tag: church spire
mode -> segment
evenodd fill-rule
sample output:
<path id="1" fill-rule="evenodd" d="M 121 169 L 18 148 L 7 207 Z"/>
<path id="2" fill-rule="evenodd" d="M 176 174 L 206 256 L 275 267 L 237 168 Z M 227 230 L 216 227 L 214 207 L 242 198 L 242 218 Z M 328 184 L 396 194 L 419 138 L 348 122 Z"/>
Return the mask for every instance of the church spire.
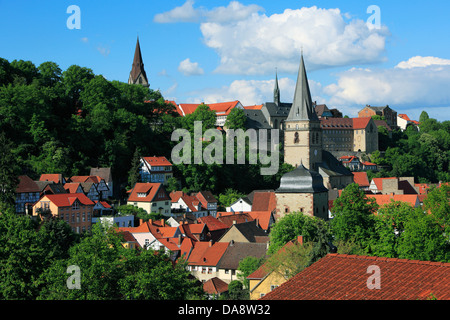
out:
<path id="1" fill-rule="evenodd" d="M 131 84 L 140 84 L 144 86 L 149 87 L 149 85 L 145 70 L 144 69 L 144 65 L 141 52 L 139 40 L 138 36 L 137 40 L 134 56 L 132 67 L 129 78 L 128 83 Z"/>
<path id="2" fill-rule="evenodd" d="M 288 117 L 285 121 L 294 120 L 311 120 L 318 121 L 318 118 L 314 110 L 310 92 L 303 56 L 302 52 L 300 66 L 298 74 L 297 82 L 295 90 L 294 100 Z"/>
<path id="3" fill-rule="evenodd" d="M 275 105 L 279 106 L 280 104 L 280 91 L 278 83 L 277 73 L 277 69 L 276 71 L 276 75 L 274 91 L 274 101 Z"/>

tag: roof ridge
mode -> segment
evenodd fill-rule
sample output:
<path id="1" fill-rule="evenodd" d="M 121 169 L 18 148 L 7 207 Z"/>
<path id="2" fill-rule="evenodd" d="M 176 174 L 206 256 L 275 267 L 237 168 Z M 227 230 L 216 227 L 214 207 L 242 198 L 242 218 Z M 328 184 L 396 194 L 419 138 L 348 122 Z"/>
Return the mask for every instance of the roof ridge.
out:
<path id="1" fill-rule="evenodd" d="M 448 262 L 431 261 L 419 260 L 408 259 L 396 258 L 383 257 L 363 255 L 354 255 L 334 253 L 331 253 L 326 256 L 328 256 L 339 257 L 348 259 L 371 260 L 381 261 L 386 262 L 396 262 L 413 264 L 428 265 L 438 266 L 445 267 L 450 267 L 450 263 Z"/>

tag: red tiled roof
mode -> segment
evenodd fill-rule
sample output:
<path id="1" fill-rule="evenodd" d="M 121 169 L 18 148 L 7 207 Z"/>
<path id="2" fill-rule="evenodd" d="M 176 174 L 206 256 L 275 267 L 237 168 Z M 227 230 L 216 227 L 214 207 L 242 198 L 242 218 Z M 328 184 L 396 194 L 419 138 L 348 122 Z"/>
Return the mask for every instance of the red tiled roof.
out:
<path id="1" fill-rule="evenodd" d="M 228 229 L 228 226 L 224 223 L 212 216 L 204 216 L 206 217 L 201 217 L 196 220 L 203 223 L 205 223 L 209 230 L 212 231 L 220 230 L 224 229 Z"/>
<path id="2" fill-rule="evenodd" d="M 203 284 L 203 289 L 206 293 L 211 294 L 219 294 L 228 291 L 228 284 L 222 280 L 216 277 L 210 279 Z"/>
<path id="3" fill-rule="evenodd" d="M 399 114 L 398 116 L 403 119 L 409 121 L 411 121 L 411 119 L 405 114 Z"/>
<path id="4" fill-rule="evenodd" d="M 58 207 L 67 207 L 72 206 L 72 205 L 77 199 L 81 204 L 86 205 L 90 205 L 94 206 L 94 202 L 91 201 L 85 194 L 81 193 L 63 193 L 61 194 L 51 194 L 45 195 L 43 199 L 46 198 L 53 203 Z"/>
<path id="5" fill-rule="evenodd" d="M 248 213 L 244 213 L 224 212 L 218 212 L 217 215 L 217 219 L 222 222 L 229 227 L 232 227 L 234 220 L 236 224 L 248 222 L 254 220 Z"/>
<path id="6" fill-rule="evenodd" d="M 365 129 L 368 125 L 372 118 L 370 116 L 369 118 L 365 117 L 366 118 L 353 118 L 353 128 L 357 130 L 360 129 Z"/>
<path id="7" fill-rule="evenodd" d="M 62 174 L 42 174 L 40 177 L 39 181 L 51 181 L 55 183 L 62 183 L 63 181 Z"/>
<path id="8" fill-rule="evenodd" d="M 253 197 L 252 206 L 252 211 L 274 211 L 276 208 L 276 199 L 275 192 L 255 192 Z"/>
<path id="9" fill-rule="evenodd" d="M 228 115 L 234 107 L 236 107 L 239 102 L 240 104 L 240 102 L 236 100 L 236 101 L 217 103 L 207 104 L 211 110 L 216 112 L 217 115 Z M 183 116 L 190 114 L 191 114 L 202 104 L 179 104 L 177 110 L 178 113 Z"/>
<path id="10" fill-rule="evenodd" d="M 134 187 L 129 196 L 128 201 L 133 202 L 144 202 L 161 201 L 170 200 L 170 197 L 168 196 L 166 192 L 163 192 L 167 195 L 162 198 L 159 198 L 155 199 L 156 196 L 158 191 L 162 188 L 163 188 L 161 183 L 136 183 L 135 187 Z M 138 194 L 145 194 L 145 197 L 139 197 Z"/>
<path id="11" fill-rule="evenodd" d="M 31 178 L 26 175 L 21 175 L 23 176 L 19 176 L 19 183 L 15 191 L 17 193 L 23 193 L 40 192 L 40 189 L 38 185 Z"/>
<path id="12" fill-rule="evenodd" d="M 348 130 L 354 129 L 356 130 L 361 129 L 365 129 L 368 125 L 372 118 L 367 117 L 365 118 L 324 118 L 320 119 L 320 124 L 322 128 L 326 130 L 337 130 L 341 129 Z"/>
<path id="13" fill-rule="evenodd" d="M 153 156 L 155 157 L 143 157 L 144 160 L 151 166 L 172 166 L 172 164 L 168 161 L 166 157 L 163 156 L 159 157 Z"/>
<path id="14" fill-rule="evenodd" d="M 263 297 L 262 300 L 426 300 L 432 295 L 439 300 L 450 300 L 450 263 L 446 263 L 377 257 L 331 254 L 327 255 Z M 369 289 L 367 283 L 372 284 L 370 277 L 375 275 L 372 271 L 368 273 L 369 266 L 378 266 L 380 271 L 380 289 Z"/>
<path id="15" fill-rule="evenodd" d="M 68 191 L 70 193 L 76 193 L 76 192 L 80 186 L 82 184 L 78 183 L 68 183 L 64 184 L 64 189 Z"/>
<path id="16" fill-rule="evenodd" d="M 408 194 L 400 195 L 394 195 L 372 194 L 367 194 L 368 199 L 369 198 L 374 198 L 379 206 L 383 206 L 384 205 L 389 204 L 393 201 L 397 201 L 404 202 L 408 203 L 415 207 L 420 204 L 419 198 L 417 194 L 415 195 Z"/>
<path id="17" fill-rule="evenodd" d="M 263 230 L 268 230 L 269 228 L 270 220 L 272 213 L 272 211 L 253 211 L 249 212 L 245 212 L 248 214 L 255 220 L 258 219 L 259 225 Z"/>
<path id="18" fill-rule="evenodd" d="M 225 242 L 219 242 L 212 244 L 209 242 L 196 242 L 190 256 L 188 260 L 188 265 L 212 266 L 216 266 L 222 257 L 228 247 L 229 243 Z"/>
<path id="19" fill-rule="evenodd" d="M 244 109 L 247 110 L 261 110 L 263 106 L 264 105 L 255 105 L 253 106 L 244 106 Z"/>
<path id="20" fill-rule="evenodd" d="M 369 187 L 370 183 L 369 182 L 368 177 L 366 172 L 352 172 L 354 176 L 354 182 L 358 184 L 361 187 Z"/>

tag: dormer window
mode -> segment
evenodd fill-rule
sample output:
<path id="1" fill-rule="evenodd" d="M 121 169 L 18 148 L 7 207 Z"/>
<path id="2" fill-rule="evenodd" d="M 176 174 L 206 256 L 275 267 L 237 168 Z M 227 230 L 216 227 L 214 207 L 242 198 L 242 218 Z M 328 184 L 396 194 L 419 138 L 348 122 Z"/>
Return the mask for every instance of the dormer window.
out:
<path id="1" fill-rule="evenodd" d="M 137 195 L 139 198 L 143 198 L 146 197 L 146 193 L 145 193 L 139 192 L 141 193 L 137 193 Z"/>

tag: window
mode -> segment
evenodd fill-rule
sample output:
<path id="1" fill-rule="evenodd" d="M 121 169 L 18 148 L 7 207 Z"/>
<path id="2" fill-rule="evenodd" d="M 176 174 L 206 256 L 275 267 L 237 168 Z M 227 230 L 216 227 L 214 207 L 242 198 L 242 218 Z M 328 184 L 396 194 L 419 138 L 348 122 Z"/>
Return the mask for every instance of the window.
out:
<path id="1" fill-rule="evenodd" d="M 72 210 L 79 210 L 79 202 L 77 201 L 75 201 L 72 206 Z"/>
<path id="2" fill-rule="evenodd" d="M 140 198 L 146 197 L 146 193 L 139 193 L 136 195 Z"/>
<path id="3" fill-rule="evenodd" d="M 271 291 L 277 288 L 279 286 L 277 285 L 271 285 L 270 288 Z"/>

